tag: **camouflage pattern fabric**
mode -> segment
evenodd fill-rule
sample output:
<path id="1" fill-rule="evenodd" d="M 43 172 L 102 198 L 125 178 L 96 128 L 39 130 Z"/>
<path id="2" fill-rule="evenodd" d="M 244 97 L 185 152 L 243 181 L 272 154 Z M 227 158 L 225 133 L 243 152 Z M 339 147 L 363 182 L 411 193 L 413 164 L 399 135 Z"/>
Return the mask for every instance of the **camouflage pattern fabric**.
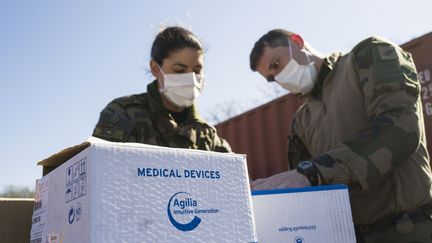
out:
<path id="1" fill-rule="evenodd" d="M 298 111 L 293 122 L 293 135 L 290 139 L 289 157 L 292 169 L 300 159 L 312 159 L 326 184 L 345 184 L 349 186 L 351 205 L 355 224 L 360 225 L 371 224 L 383 218 L 397 213 L 410 211 L 432 202 L 432 175 L 427 151 L 421 101 L 419 93 L 420 85 L 411 55 L 392 43 L 382 38 L 372 37 L 361 42 L 350 52 L 346 54 L 335 53 L 326 58 L 324 64 L 331 71 L 322 82 L 319 99 L 309 95 L 305 97 L 306 102 Z"/>
<path id="2" fill-rule="evenodd" d="M 188 116 L 185 122 L 181 124 L 177 124 L 174 119 L 169 113 L 163 105 L 157 86 L 157 82 L 155 81 L 147 86 L 147 93 L 123 97 L 115 99 L 104 108 L 100 114 L 100 117 L 92 135 L 107 140 L 117 142 L 134 142 L 162 146 L 180 148 L 196 149 L 220 152 L 232 152 L 229 144 L 218 136 L 215 128 L 200 118 L 194 106 L 187 108 Z"/>

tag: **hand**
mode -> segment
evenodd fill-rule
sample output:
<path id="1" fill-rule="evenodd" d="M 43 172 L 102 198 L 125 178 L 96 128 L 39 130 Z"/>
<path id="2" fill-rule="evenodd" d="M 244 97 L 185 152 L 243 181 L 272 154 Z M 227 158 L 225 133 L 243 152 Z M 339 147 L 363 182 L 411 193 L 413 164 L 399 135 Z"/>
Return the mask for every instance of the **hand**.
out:
<path id="1" fill-rule="evenodd" d="M 258 179 L 252 182 L 251 183 L 251 190 L 264 190 L 277 189 L 292 188 L 307 187 L 312 186 L 306 176 L 300 173 L 295 170 L 291 170 L 289 171 L 283 172 L 264 179 Z"/>

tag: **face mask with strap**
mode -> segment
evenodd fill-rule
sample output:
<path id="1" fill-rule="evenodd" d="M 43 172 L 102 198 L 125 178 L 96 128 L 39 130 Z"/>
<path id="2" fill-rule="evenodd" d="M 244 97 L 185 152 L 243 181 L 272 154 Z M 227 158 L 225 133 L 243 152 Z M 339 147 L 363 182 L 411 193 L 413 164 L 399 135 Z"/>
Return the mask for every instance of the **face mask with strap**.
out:
<path id="1" fill-rule="evenodd" d="M 163 86 L 160 80 L 158 80 L 160 88 L 159 92 L 165 96 L 170 103 L 179 107 L 190 107 L 202 91 L 203 87 L 204 79 L 202 75 L 198 75 L 193 72 L 176 74 L 165 74 L 160 66 L 159 68 L 164 78 Z"/>
<path id="2" fill-rule="evenodd" d="M 286 65 L 275 78 L 276 81 L 280 86 L 294 94 L 300 93 L 305 94 L 311 91 L 316 81 L 317 76 L 317 72 L 313 62 L 311 62 L 308 55 L 305 51 L 301 51 L 305 54 L 309 64 L 304 65 L 300 65 L 292 56 L 292 42 L 289 42 L 289 50 L 290 60 Z"/>

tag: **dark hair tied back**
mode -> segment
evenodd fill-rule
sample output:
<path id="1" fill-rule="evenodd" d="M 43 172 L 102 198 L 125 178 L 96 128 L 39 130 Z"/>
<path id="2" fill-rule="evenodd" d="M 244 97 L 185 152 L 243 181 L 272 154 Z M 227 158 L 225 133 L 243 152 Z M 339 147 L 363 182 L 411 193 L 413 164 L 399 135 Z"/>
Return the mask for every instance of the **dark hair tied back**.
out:
<path id="1" fill-rule="evenodd" d="M 155 61 L 162 66 L 163 60 L 169 56 L 171 52 L 179 50 L 185 48 L 192 48 L 202 52 L 203 48 L 202 45 L 196 36 L 190 31 L 178 26 L 172 26 L 174 27 L 169 27 L 158 33 L 153 43 L 151 50 L 151 58 Z"/>

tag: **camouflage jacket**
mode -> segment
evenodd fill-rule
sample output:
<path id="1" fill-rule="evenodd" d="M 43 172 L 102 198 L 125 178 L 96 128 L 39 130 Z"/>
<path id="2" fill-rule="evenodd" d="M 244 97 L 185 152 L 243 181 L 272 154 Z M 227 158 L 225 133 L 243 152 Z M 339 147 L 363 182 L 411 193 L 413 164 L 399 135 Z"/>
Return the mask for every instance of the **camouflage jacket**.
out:
<path id="1" fill-rule="evenodd" d="M 135 142 L 170 147 L 196 149 L 221 152 L 231 152 L 229 144 L 218 136 L 215 128 L 204 121 L 199 116 L 194 105 L 188 109 L 188 116 L 185 122 L 181 124 L 177 124 L 174 119 L 164 107 L 158 90 L 156 80 L 147 86 L 147 93 L 123 97 L 115 99 L 104 108 L 100 114 L 101 115 L 92 135 L 106 140 L 118 142 Z"/>
<path id="2" fill-rule="evenodd" d="M 325 182 L 329 184 L 345 184 L 349 186 L 351 205 L 355 225 L 365 225 L 373 223 L 380 219 L 400 212 L 412 210 L 432 202 L 432 178 L 426 146 L 425 133 L 420 95 L 420 85 L 411 55 L 392 43 L 380 38 L 372 37 L 361 42 L 350 52 L 346 54 L 335 53 L 326 58 L 323 65 L 330 73 L 313 87 L 319 91 L 305 97 L 305 104 L 298 110 L 293 121 L 293 134 L 290 138 L 289 157 L 292 169 L 298 161 L 311 158 Z"/>

